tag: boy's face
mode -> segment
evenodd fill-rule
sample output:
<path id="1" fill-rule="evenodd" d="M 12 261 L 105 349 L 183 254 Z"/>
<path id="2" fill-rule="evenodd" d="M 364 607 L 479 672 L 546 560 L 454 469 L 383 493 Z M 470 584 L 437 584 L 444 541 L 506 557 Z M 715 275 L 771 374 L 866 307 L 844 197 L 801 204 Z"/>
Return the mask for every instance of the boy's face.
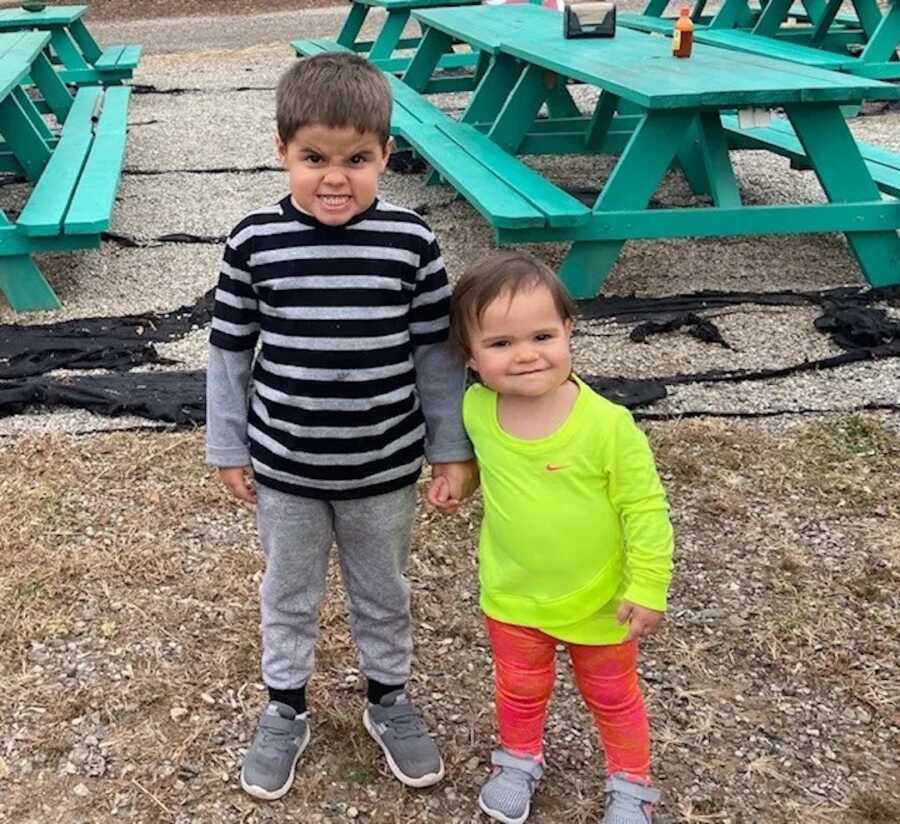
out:
<path id="1" fill-rule="evenodd" d="M 518 292 L 512 299 L 507 292 L 488 305 L 480 322 L 474 325 L 470 333 L 470 366 L 476 370 L 485 385 L 502 395 L 539 397 L 556 389 L 567 380 L 571 372 L 571 356 L 569 346 L 572 322 L 561 318 L 550 291 L 542 286 Z"/>
<path id="2" fill-rule="evenodd" d="M 385 170 L 390 153 L 391 140 L 382 145 L 378 136 L 370 132 L 360 133 L 352 127 L 331 127 L 316 124 L 300 128 L 286 145 L 276 137 L 276 145 L 281 162 L 289 175 L 291 195 L 296 205 L 325 225 L 341 226 L 370 207 L 376 198 L 378 179 Z"/>

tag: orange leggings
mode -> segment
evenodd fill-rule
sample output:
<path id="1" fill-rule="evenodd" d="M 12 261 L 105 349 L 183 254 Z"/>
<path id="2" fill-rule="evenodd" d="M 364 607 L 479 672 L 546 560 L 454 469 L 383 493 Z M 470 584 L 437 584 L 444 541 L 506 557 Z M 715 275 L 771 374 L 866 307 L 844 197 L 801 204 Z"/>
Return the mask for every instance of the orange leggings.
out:
<path id="1" fill-rule="evenodd" d="M 605 751 L 608 774 L 623 772 L 639 778 L 650 779 L 650 748 L 649 725 L 638 683 L 636 665 L 638 648 L 636 642 L 616 645 L 586 645 L 565 643 L 572 661 L 576 683 L 594 718 Z M 504 748 L 516 754 L 542 757 L 544 725 L 546 710 L 555 680 L 555 647 L 560 641 L 537 629 L 506 624 L 487 618 L 487 627 L 495 664 L 496 711 L 500 741 Z"/>

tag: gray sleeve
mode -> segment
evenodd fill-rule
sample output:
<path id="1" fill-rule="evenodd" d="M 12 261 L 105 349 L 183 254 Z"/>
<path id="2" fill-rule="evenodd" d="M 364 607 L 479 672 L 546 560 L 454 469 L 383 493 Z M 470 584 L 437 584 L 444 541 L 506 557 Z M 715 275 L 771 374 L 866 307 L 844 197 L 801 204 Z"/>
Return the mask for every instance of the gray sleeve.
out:
<path id="1" fill-rule="evenodd" d="M 250 458 L 247 429 L 247 415 L 251 374 L 254 350 L 230 351 L 211 344 L 209 348 L 209 359 L 207 371 L 207 402 L 206 459 L 208 464 L 220 467 L 250 466 Z"/>
<path id="2" fill-rule="evenodd" d="M 462 398 L 465 390 L 466 366 L 461 357 L 454 352 L 447 341 L 416 347 L 414 357 L 417 389 L 426 423 L 426 458 L 431 463 L 466 461 L 474 457 L 472 446 L 465 433 L 462 421 Z"/>

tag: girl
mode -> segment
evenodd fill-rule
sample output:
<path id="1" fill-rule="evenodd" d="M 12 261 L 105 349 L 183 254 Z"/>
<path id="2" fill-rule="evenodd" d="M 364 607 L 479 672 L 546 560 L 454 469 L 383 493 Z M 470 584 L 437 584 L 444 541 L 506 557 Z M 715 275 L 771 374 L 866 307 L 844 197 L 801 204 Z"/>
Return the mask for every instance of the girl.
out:
<path id="1" fill-rule="evenodd" d="M 535 787 L 543 772 L 542 742 L 545 713 L 555 680 L 555 648 L 561 641 L 568 649 L 579 689 L 595 719 L 606 756 L 605 824 L 648 824 L 659 793 L 650 786 L 650 732 L 636 674 L 638 641 L 656 628 L 663 618 L 672 568 L 673 540 L 666 499 L 649 445 L 627 411 L 596 394 L 571 372 L 570 342 L 575 307 L 552 271 L 530 255 L 506 250 L 486 258 L 464 274 L 454 292 L 450 335 L 481 380 L 465 393 L 464 422 L 478 459 L 484 505 L 479 551 L 481 601 L 495 664 L 496 711 L 501 748 L 492 754 L 493 773 L 480 792 L 479 805 L 493 820 L 514 824 L 526 821 Z M 441 511 L 452 512 L 458 505 L 445 479 L 437 478 L 428 491 L 429 501 Z"/>

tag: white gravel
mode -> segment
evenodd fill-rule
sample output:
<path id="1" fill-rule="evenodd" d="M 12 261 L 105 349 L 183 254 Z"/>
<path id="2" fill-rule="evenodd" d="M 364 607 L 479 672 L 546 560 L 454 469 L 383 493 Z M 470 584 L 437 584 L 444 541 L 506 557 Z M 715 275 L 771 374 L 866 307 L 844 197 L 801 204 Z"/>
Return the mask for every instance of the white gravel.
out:
<path id="1" fill-rule="evenodd" d="M 287 42 L 298 36 L 333 36 L 347 9 L 339 8 L 236 18 L 209 18 L 94 26 L 101 42 L 143 42 L 147 51 L 135 81 L 161 90 L 188 89 L 184 94 L 135 94 L 132 99 L 128 156 L 111 231 L 145 244 L 135 249 L 104 241 L 100 249 L 41 257 L 40 264 L 65 305 L 60 311 L 16 316 L 5 304 L 0 307 L 0 322 L 41 323 L 87 316 L 170 310 L 193 302 L 214 284 L 221 248 L 214 243 L 182 244 L 157 242 L 160 236 L 179 233 L 212 239 L 226 234 L 244 214 L 283 195 L 285 183 L 281 172 L 251 170 L 278 166 L 273 146 L 274 86 L 293 56 Z M 862 283 L 861 274 L 841 235 L 628 242 L 604 286 L 606 294 L 659 296 L 705 289 L 740 290 L 822 289 Z M 764 308 L 746 305 L 711 313 L 733 350 L 698 342 L 682 330 L 639 345 L 627 341 L 631 326 L 606 322 L 583 323 L 575 343 L 576 367 L 584 373 L 648 377 L 721 369 L 781 367 L 841 351 L 812 327 L 815 307 Z M 696 411 L 742 412 L 805 408 L 834 409 L 900 401 L 900 360 L 853 365 L 776 381 L 677 386 L 650 411 L 675 413 Z M 423 176 L 386 173 L 381 197 L 425 212 L 440 240 L 452 279 L 495 244 L 490 226 L 448 186 L 425 186 Z M 785 159 L 763 153 L 741 152 L 733 156 L 745 203 L 823 202 L 824 196 L 813 174 L 791 170 Z M 135 418 L 105 419 L 80 410 L 49 414 L 40 410 L 0 420 L 0 436 L 32 431 L 84 431 L 149 424 Z M 528 157 L 525 162 L 588 199 L 595 197 L 610 170 L 609 157 Z M 860 138 L 900 151 L 900 114 L 856 118 L 850 126 Z M 175 342 L 158 346 L 161 355 L 181 361 L 178 370 L 204 367 L 207 330 L 198 330 Z M 695 198 L 680 175 L 671 173 L 654 198 L 653 206 L 704 205 L 708 200 Z M 0 208 L 20 210 L 28 191 L 23 185 L 0 187 Z M 564 244 L 526 246 L 556 267 L 566 252 Z M 444 95 L 433 100 L 451 110 L 463 106 L 463 95 Z M 577 96 L 584 109 L 592 104 L 594 92 L 579 88 Z"/>

